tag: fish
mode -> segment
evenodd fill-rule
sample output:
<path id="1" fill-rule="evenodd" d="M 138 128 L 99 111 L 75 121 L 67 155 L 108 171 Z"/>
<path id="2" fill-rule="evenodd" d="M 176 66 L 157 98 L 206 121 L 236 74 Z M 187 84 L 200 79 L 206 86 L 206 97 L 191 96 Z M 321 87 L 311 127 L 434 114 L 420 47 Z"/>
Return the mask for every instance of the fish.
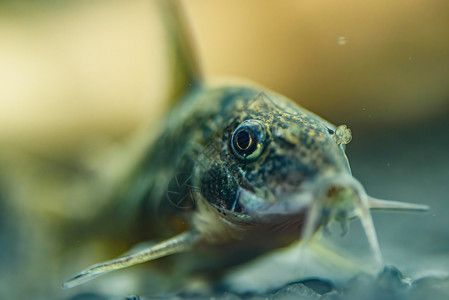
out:
<path id="1" fill-rule="evenodd" d="M 428 207 L 424 205 L 379 199 L 369 196 L 362 185 L 352 174 L 345 148 L 352 139 L 352 131 L 345 125 L 334 125 L 282 95 L 260 85 L 245 80 L 217 83 L 207 82 L 202 75 L 185 27 L 181 10 L 175 1 L 161 1 L 164 18 L 174 50 L 173 63 L 181 67 L 173 94 L 174 101 L 157 138 L 146 153 L 145 157 L 137 166 L 124 202 L 135 203 L 136 217 L 150 236 L 157 236 L 162 240 L 140 251 L 133 251 L 118 258 L 91 266 L 65 282 L 62 288 L 72 288 L 106 273 L 175 254 L 203 249 L 216 253 L 219 260 L 230 265 L 252 259 L 264 253 L 299 241 L 307 245 L 315 234 L 333 221 L 340 223 L 344 231 L 350 219 L 360 219 L 375 260 L 380 267 L 383 261 L 370 210 L 426 211 Z"/>

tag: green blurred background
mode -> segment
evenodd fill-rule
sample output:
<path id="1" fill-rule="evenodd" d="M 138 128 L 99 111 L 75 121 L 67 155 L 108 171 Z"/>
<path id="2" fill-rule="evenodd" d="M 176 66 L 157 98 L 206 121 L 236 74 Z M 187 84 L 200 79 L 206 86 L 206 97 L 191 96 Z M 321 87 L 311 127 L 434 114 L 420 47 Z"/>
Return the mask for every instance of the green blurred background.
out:
<path id="1" fill-rule="evenodd" d="M 62 291 L 59 284 L 86 266 L 125 251 L 130 245 L 106 225 L 99 225 L 95 222 L 116 191 L 116 187 L 158 128 L 168 104 L 173 73 L 169 63 L 171 58 L 159 12 L 153 1 L 132 0 L 128 1 L 0 1 L 0 298 L 61 299 L 81 290 Z M 428 273 L 448 274 L 449 266 L 448 219 L 446 215 L 449 190 L 449 4 L 446 0 L 379 1 L 365 2 L 354 0 L 338 1 L 219 1 L 193 0 L 183 2 L 206 77 L 226 76 L 248 78 L 283 94 L 335 124 L 349 124 L 354 137 L 347 150 L 355 174 L 373 196 L 430 204 L 432 211 L 422 216 L 375 215 L 381 245 L 387 260 L 416 276 Z M 133 293 L 133 283 L 125 282 L 115 287 L 117 291 Z M 111 286 L 100 285 L 84 289 L 112 292 Z M 357 245 L 359 240 L 356 235 L 349 243 Z"/>

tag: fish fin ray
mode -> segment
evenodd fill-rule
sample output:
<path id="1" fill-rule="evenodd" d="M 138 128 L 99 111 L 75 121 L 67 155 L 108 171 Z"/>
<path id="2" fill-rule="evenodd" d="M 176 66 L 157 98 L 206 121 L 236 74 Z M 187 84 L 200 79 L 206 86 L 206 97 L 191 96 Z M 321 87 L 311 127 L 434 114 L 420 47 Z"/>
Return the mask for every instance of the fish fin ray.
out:
<path id="1" fill-rule="evenodd" d="M 195 231 L 188 231 L 157 244 L 149 247 L 138 252 L 126 255 L 113 260 L 107 261 L 103 263 L 97 264 L 90 267 L 76 275 L 63 284 L 64 289 L 75 287 L 97 277 L 112 271 L 125 268 L 173 254 L 190 250 L 200 239 L 201 237 L 199 233 Z"/>

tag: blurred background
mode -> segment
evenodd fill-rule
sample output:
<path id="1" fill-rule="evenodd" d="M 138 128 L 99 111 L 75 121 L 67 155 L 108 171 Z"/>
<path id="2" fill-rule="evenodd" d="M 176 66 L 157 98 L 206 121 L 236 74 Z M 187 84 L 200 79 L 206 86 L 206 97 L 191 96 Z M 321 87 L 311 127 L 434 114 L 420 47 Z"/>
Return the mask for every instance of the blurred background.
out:
<path id="1" fill-rule="evenodd" d="M 175 70 L 170 67 L 171 52 L 155 1 L 46 1 L 0 1 L 0 298 L 60 299 L 81 292 L 77 290 L 64 291 L 59 288 L 63 281 L 90 264 L 115 256 L 129 247 L 107 223 L 99 223 L 99 215 L 106 210 L 118 184 L 157 132 L 168 105 Z M 355 0 L 335 1 L 221 1 L 194 0 L 183 3 L 204 72 L 208 78 L 219 76 L 247 78 L 285 95 L 335 124 L 346 124 L 353 130 L 353 140 L 348 147 L 348 155 L 355 175 L 373 196 L 429 204 L 433 209 L 423 215 L 374 214 L 382 250 L 387 260 L 411 276 L 434 274 L 448 276 L 449 266 L 448 199 L 449 163 L 449 2 L 442 0 L 377 1 L 369 3 Z M 356 227 L 346 240 L 351 245 L 363 247 Z M 95 287 L 100 291 L 114 292 L 110 287 Z M 132 283 L 122 283 L 132 293 Z"/>

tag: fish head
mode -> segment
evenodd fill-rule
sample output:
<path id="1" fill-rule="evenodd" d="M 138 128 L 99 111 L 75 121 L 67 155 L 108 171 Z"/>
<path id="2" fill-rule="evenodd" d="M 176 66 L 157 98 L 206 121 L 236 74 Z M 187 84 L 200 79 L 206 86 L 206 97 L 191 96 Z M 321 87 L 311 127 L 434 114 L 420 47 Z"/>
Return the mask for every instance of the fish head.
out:
<path id="1" fill-rule="evenodd" d="M 221 103 L 222 108 L 219 120 L 222 127 L 216 126 L 218 135 L 208 140 L 215 145 L 216 155 L 213 160 L 200 156 L 202 161 L 209 161 L 208 167 L 196 170 L 196 181 L 207 204 L 217 212 L 220 218 L 231 224 L 263 229 L 274 228 L 281 230 L 297 231 L 302 240 L 308 241 L 317 229 L 333 220 L 339 221 L 345 228 L 348 219 L 356 216 L 360 218 L 369 242 L 377 261 L 382 261 L 370 209 L 426 210 L 427 206 L 376 199 L 368 196 L 360 182 L 353 177 L 345 151 L 345 147 L 352 139 L 351 131 L 345 125 L 335 126 L 318 116 L 299 106 L 284 96 L 265 90 L 245 88 L 233 88 L 230 93 L 221 91 L 222 98 Z"/>
<path id="2" fill-rule="evenodd" d="M 198 160 L 209 163 L 196 170 L 196 181 L 206 201 L 224 215 L 240 221 L 267 223 L 278 216 L 296 215 L 309 207 L 314 199 L 330 186 L 323 187 L 322 180 L 340 176 L 351 177 L 351 172 L 345 150 L 345 146 L 351 139 L 351 131 L 345 126 L 336 127 L 318 116 L 299 106 L 283 96 L 269 91 L 245 88 L 239 90 L 235 88 L 230 92 L 222 92 L 220 121 L 221 127 L 216 135 L 207 140 L 205 148 L 213 143 L 216 156 L 209 158 L 203 153 Z"/>

